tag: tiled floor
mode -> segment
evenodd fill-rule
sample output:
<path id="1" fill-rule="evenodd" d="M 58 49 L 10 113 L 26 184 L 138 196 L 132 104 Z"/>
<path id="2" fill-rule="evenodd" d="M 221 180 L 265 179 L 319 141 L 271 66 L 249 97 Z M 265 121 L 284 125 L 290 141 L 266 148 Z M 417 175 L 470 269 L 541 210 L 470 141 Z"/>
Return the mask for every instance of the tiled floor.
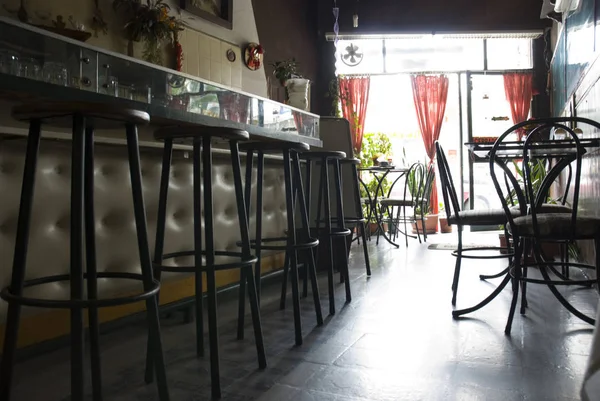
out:
<path id="1" fill-rule="evenodd" d="M 345 306 L 343 287 L 337 286 L 337 315 L 328 318 L 322 327 L 316 327 L 311 298 L 303 300 L 304 346 L 295 347 L 291 309 L 278 311 L 278 286 L 264 289 L 263 322 L 269 367 L 264 371 L 257 370 L 252 331 L 248 324 L 245 341 L 235 341 L 234 319 L 235 301 L 221 304 L 221 353 L 224 400 L 298 401 L 403 400 L 577 400 L 592 336 L 592 327 L 569 315 L 552 297 L 547 288 L 530 286 L 529 309 L 525 317 L 516 315 L 511 338 L 503 334 L 511 293 L 508 288 L 488 307 L 460 321 L 451 319 L 450 284 L 454 261 L 449 251 L 433 250 L 412 241 L 407 248 L 394 249 L 386 244 L 370 244 L 373 275 L 367 279 L 362 254 L 355 246 L 351 254 L 353 302 Z M 156 400 L 155 387 L 143 384 L 145 338 L 142 325 L 134 325 L 102 336 L 105 399 L 119 401 Z M 162 321 L 172 401 L 196 401 L 209 399 L 210 387 L 208 358 L 196 359 L 194 347 L 194 326 L 174 318 Z M 68 400 L 69 384 L 68 350 L 60 350 L 21 363 L 17 368 L 14 400 L 25 401 Z M 495 282 L 480 282 L 477 274 L 499 272 L 503 261 L 467 261 L 464 266 L 457 306 L 471 306 L 494 288 Z M 566 289 L 567 296 L 583 310 L 592 314 L 599 299 L 594 290 Z M 321 278 L 323 312 L 328 311 L 325 281 Z M 469 241 L 494 242 L 490 237 L 472 234 Z M 430 237 L 429 242 L 452 242 L 451 236 Z"/>

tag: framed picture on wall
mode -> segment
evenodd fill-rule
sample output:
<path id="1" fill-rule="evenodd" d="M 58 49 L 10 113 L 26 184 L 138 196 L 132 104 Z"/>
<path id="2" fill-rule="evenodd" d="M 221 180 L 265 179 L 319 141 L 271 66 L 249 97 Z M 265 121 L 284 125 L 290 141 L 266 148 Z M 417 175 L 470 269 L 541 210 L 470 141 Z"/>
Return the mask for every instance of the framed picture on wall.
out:
<path id="1" fill-rule="evenodd" d="M 233 0 L 180 0 L 180 7 L 192 14 L 228 29 L 232 29 L 233 25 Z"/>

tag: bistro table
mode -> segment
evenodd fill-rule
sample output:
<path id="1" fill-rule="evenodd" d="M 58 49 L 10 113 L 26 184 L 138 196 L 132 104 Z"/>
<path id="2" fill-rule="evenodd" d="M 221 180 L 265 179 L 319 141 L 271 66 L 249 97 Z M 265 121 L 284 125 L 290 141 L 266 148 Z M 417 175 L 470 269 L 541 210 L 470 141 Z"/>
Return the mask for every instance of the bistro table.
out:
<path id="1" fill-rule="evenodd" d="M 367 221 L 371 221 L 372 218 L 375 218 L 378 228 L 378 232 L 377 245 L 379 242 L 379 232 L 386 241 L 397 248 L 400 247 L 387 234 L 384 228 L 383 210 L 379 204 L 380 197 L 389 197 L 396 183 L 408 173 L 408 168 L 391 166 L 372 166 L 374 167 L 360 168 L 357 171 L 370 173 L 377 181 L 377 186 L 374 194 L 370 193 L 366 184 L 359 174 L 359 180 L 367 195 L 369 204 L 369 213 Z M 394 180 L 387 194 L 384 193 L 383 188 L 383 183 L 390 173 L 395 173 L 399 175 Z M 406 232 L 402 234 L 408 235 Z"/>
<path id="2" fill-rule="evenodd" d="M 538 195 L 548 193 L 552 184 L 561 173 L 576 157 L 575 144 L 570 140 L 560 140 L 554 139 L 550 142 L 541 142 L 531 145 L 530 156 L 534 156 L 539 159 L 545 159 L 554 160 L 553 165 L 541 184 L 536 197 L 536 206 L 541 206 L 545 197 Z M 508 162 L 523 159 L 524 141 L 503 141 L 499 146 L 496 153 L 496 162 L 504 172 L 509 172 Z M 503 280 L 491 294 L 477 305 L 460 310 L 453 311 L 454 318 L 477 311 L 496 298 L 511 280 L 510 269 L 507 269 Z M 496 142 L 465 142 L 466 147 L 476 162 L 490 162 L 491 152 Z M 586 153 L 595 148 L 600 148 L 600 138 L 580 138 L 580 142 Z M 551 291 L 561 303 L 568 302 L 561 295 Z M 580 318 L 593 324 L 593 320 L 580 313 Z M 552 289 L 553 285 L 548 283 L 548 287 Z"/>

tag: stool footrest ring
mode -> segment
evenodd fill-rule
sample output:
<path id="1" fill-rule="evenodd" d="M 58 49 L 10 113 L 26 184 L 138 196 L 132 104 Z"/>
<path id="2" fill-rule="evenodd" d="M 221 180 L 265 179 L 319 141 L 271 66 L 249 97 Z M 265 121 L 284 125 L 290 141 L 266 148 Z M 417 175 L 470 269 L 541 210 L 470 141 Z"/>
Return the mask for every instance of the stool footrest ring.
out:
<path id="1" fill-rule="evenodd" d="M 160 283 L 154 279 L 152 289 L 134 295 L 103 299 L 59 300 L 36 298 L 13 294 L 10 290 L 10 286 L 3 289 L 0 293 L 0 297 L 9 303 L 13 302 L 25 306 L 60 309 L 80 309 L 92 307 L 109 307 L 123 305 L 143 301 L 156 295 L 160 288 Z M 140 274 L 120 272 L 98 272 L 95 276 L 99 279 L 119 279 L 143 282 L 143 276 Z M 69 274 L 44 277 L 25 281 L 24 288 L 28 288 L 45 284 L 67 281 L 71 280 Z M 87 273 L 84 273 L 84 279 L 88 279 Z"/>
<path id="2" fill-rule="evenodd" d="M 261 239 L 260 246 L 256 240 L 251 240 L 250 245 L 252 249 L 257 249 L 273 251 L 284 251 L 305 250 L 317 247 L 319 244 L 319 240 L 315 238 L 308 238 L 308 240 L 303 240 L 295 244 L 287 244 L 288 237 L 276 237 L 272 238 L 265 238 Z M 275 243 L 284 243 L 280 245 L 275 245 Z M 236 245 L 241 246 L 240 241 Z"/>
<path id="3" fill-rule="evenodd" d="M 218 271 L 223 270 L 238 269 L 252 266 L 259 260 L 254 255 L 246 256 L 239 252 L 219 251 L 214 251 L 215 256 L 227 257 L 239 259 L 228 263 L 217 263 L 210 265 L 203 263 L 199 271 Z M 195 265 L 187 266 L 171 266 L 154 263 L 154 268 L 163 272 L 180 273 L 193 273 L 199 270 Z M 195 255 L 195 250 L 164 254 L 162 260 L 170 259 L 178 257 L 187 257 Z M 206 251 L 202 251 L 201 254 L 206 257 Z"/>
<path id="4" fill-rule="evenodd" d="M 514 257 L 514 252 L 512 249 L 503 247 L 472 247 L 470 248 L 462 249 L 460 257 L 467 259 L 496 259 Z M 495 251 L 493 250 L 499 251 L 503 251 L 507 252 L 499 255 L 465 255 L 464 252 L 481 251 Z M 458 250 L 454 250 L 452 253 L 452 256 L 458 257 Z"/>

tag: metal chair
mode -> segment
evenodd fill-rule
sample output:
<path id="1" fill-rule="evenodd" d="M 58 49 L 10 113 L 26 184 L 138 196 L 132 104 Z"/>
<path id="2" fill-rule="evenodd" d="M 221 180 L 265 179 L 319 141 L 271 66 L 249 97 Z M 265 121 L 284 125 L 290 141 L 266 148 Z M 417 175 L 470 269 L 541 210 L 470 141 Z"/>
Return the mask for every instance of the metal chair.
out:
<path id="1" fill-rule="evenodd" d="M 577 309 L 557 290 L 556 286 L 600 284 L 600 276 L 598 272 L 600 265 L 600 218 L 579 215 L 579 189 L 581 178 L 582 158 L 586 151 L 581 139 L 566 123 L 587 125 L 600 130 L 600 123 L 584 118 L 571 117 L 569 118 L 553 118 L 536 120 L 537 127 L 529 134 L 522 146 L 523 189 L 508 166 L 502 162 L 503 155 L 502 146 L 507 136 L 531 122 L 517 124 L 500 136 L 492 148 L 490 155 L 490 169 L 493 182 L 500 199 L 507 218 L 508 229 L 513 238 L 515 252 L 514 263 L 509 273 L 513 288 L 513 295 L 505 333 L 510 334 L 519 294 L 519 283 L 522 291 L 521 315 L 526 311 L 526 283 L 547 285 L 556 298 L 566 309 L 585 322 L 595 325 L 595 320 Z M 544 254 L 540 244 L 546 243 L 569 244 L 579 240 L 591 240 L 595 241 L 596 255 L 595 265 L 563 260 L 559 261 L 549 260 Z M 565 168 L 574 164 L 574 172 L 569 169 L 569 185 L 573 177 L 574 183 L 570 207 L 565 210 L 563 204 L 556 207 L 546 204 L 551 186 Z M 567 268 L 596 269 L 596 280 L 571 280 L 558 273 L 554 266 L 562 266 Z M 497 168 L 501 169 L 508 178 L 513 190 L 517 194 L 519 213 L 515 216 L 514 207 L 506 200 L 498 179 Z M 558 160 L 540 185 L 531 174 L 536 160 L 553 158 Z M 544 130 L 559 129 L 566 131 L 566 140 L 559 140 L 536 134 Z M 538 268 L 543 279 L 528 277 L 528 268 Z M 527 261 L 526 256 L 533 252 L 534 261 Z M 558 279 L 551 278 L 550 272 L 554 273 Z"/>
<path id="2" fill-rule="evenodd" d="M 488 226 L 493 225 L 498 226 L 506 224 L 507 218 L 503 209 L 468 210 L 466 211 L 461 210 L 452 175 L 444 152 L 440 143 L 436 141 L 436 154 L 442 189 L 442 192 L 448 223 L 457 226 L 458 238 L 458 249 L 451 254 L 456 257 L 456 261 L 452 285 L 452 305 L 456 305 L 456 302 L 462 259 L 489 259 L 510 258 L 515 254 L 510 248 L 496 247 L 481 247 L 463 248 L 463 228 L 466 226 Z M 506 254 L 490 255 L 486 254 L 472 255 L 468 254 L 474 251 L 497 251 L 506 251 Z M 452 316 L 457 317 L 462 314 L 471 312 L 485 305 L 480 303 L 475 309 L 471 308 L 463 311 L 454 311 Z M 504 276 L 508 270 L 506 269 L 499 273 L 492 276 L 480 275 L 480 279 L 490 279 Z"/>

